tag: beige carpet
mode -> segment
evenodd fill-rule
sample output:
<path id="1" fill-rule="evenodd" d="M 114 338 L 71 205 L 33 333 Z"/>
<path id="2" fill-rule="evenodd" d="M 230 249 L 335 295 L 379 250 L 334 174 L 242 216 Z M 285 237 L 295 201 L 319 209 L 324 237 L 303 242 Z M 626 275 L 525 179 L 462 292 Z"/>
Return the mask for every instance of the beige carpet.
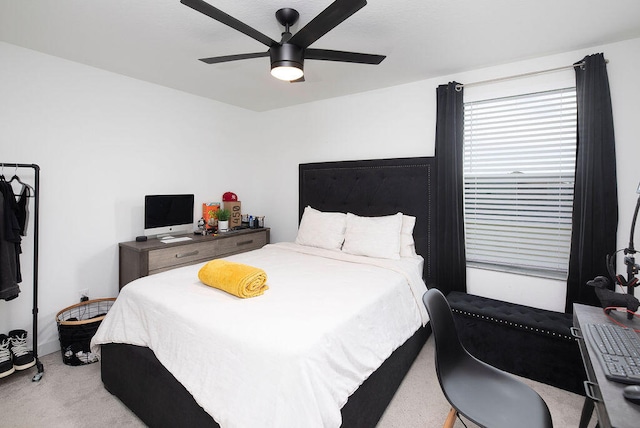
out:
<path id="1" fill-rule="evenodd" d="M 30 381 L 36 372 L 35 368 L 13 374 L 0 380 L 0 426 L 20 428 L 43 427 L 88 428 L 111 427 L 143 427 L 142 422 L 114 397 L 103 388 L 100 378 L 100 368 L 99 363 L 76 367 L 63 365 L 60 353 L 53 353 L 41 358 L 46 372 L 39 383 Z M 440 390 L 435 373 L 433 358 L 433 340 L 430 338 L 399 389 L 379 424 L 378 428 L 422 428 L 441 427 L 450 408 Z M 578 427 L 583 397 L 539 383 L 526 380 L 545 399 L 551 411 L 555 427 Z M 468 428 L 475 427 L 472 423 L 466 422 Z M 458 420 L 455 427 L 464 427 Z M 590 426 L 596 426 L 593 419 Z"/>

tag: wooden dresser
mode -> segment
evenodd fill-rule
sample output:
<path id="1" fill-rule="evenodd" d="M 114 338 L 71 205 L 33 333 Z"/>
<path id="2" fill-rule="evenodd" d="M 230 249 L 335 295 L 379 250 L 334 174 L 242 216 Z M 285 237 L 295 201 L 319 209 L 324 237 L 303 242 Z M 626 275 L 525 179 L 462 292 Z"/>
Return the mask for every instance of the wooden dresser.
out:
<path id="1" fill-rule="evenodd" d="M 228 232 L 214 236 L 190 235 L 191 240 L 171 243 L 163 243 L 157 239 L 153 239 L 143 242 L 132 241 L 119 243 L 119 288 L 138 278 L 180 267 L 198 263 L 260 248 L 269 243 L 270 235 L 270 228 L 259 228 L 257 229 L 246 229 Z"/>

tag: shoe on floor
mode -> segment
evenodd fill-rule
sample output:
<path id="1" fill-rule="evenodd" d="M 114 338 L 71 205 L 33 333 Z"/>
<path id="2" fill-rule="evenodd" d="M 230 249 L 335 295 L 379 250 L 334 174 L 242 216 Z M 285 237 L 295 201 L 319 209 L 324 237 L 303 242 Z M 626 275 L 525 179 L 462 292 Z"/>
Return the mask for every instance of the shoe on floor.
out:
<path id="1" fill-rule="evenodd" d="M 13 365 L 10 348 L 11 344 L 10 338 L 4 334 L 0 334 L 0 378 L 3 378 L 13 373 L 14 373 L 15 369 Z"/>
<path id="2" fill-rule="evenodd" d="M 27 346 L 27 332 L 24 330 L 14 330 L 8 333 L 11 343 L 11 352 L 13 355 L 13 367 L 17 370 L 25 370 L 35 365 L 35 359 L 32 352 Z"/>

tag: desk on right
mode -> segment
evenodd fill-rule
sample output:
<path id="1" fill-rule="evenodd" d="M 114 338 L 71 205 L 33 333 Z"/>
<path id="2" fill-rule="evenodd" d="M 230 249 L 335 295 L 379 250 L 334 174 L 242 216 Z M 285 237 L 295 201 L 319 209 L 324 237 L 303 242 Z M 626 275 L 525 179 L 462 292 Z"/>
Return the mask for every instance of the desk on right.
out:
<path id="1" fill-rule="evenodd" d="M 574 304 L 574 312 L 573 321 L 574 327 L 578 330 L 575 334 L 578 341 L 588 381 L 584 383 L 586 396 L 579 427 L 586 428 L 595 407 L 600 428 L 636 428 L 640 426 L 640 405 L 631 403 L 624 398 L 622 392 L 626 384 L 610 381 L 606 378 L 591 344 L 589 336 L 583 333 L 583 328 L 586 324 L 613 323 L 604 313 L 602 308 L 578 304 Z M 625 326 L 636 329 L 640 329 L 640 319 L 627 320 L 626 315 L 612 311 L 611 316 Z"/>

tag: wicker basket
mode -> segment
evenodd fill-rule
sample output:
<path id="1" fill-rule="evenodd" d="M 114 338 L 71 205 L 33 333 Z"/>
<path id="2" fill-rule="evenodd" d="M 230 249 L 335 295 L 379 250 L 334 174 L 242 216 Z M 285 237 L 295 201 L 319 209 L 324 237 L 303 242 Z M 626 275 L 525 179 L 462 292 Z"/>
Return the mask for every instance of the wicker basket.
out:
<path id="1" fill-rule="evenodd" d="M 56 316 L 62 357 L 64 364 L 75 366 L 87 364 L 97 361 L 97 357 L 90 352 L 90 341 L 115 300 L 115 298 L 102 298 L 83 302 L 68 307 L 58 312 Z"/>

